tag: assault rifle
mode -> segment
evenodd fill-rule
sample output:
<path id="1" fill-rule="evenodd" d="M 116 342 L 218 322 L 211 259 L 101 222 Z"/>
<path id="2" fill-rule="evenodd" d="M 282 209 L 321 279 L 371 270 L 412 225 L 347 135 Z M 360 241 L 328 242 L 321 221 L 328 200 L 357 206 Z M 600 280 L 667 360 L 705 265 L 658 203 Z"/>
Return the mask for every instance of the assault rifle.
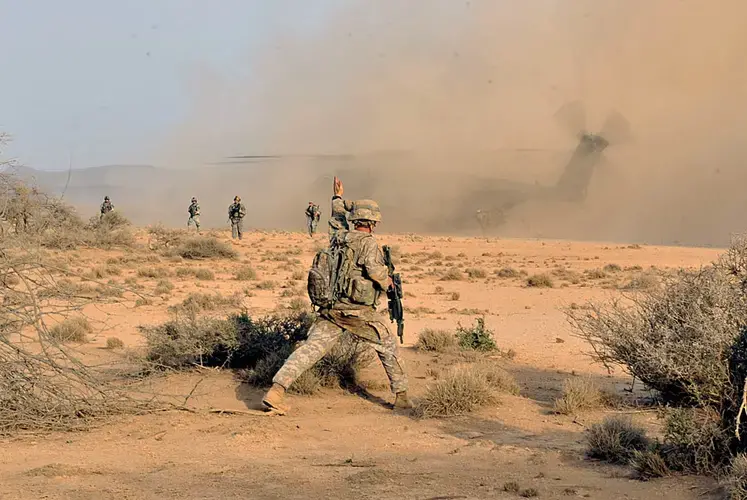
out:
<path id="1" fill-rule="evenodd" d="M 395 267 L 392 260 L 390 247 L 385 245 L 383 247 L 384 259 L 394 286 L 390 285 L 387 290 L 388 305 L 390 320 L 397 323 L 397 333 L 401 344 L 403 343 L 404 327 L 404 322 L 402 300 L 403 295 L 401 277 L 399 273 L 395 273 Z"/>

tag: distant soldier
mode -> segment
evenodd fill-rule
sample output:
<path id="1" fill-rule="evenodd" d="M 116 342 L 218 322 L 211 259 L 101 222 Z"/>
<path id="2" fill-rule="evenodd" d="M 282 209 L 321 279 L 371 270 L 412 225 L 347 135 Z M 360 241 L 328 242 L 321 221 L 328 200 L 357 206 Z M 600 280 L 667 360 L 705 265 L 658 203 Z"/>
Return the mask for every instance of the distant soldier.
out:
<path id="1" fill-rule="evenodd" d="M 232 228 L 232 238 L 241 240 L 243 233 L 243 219 L 246 214 L 246 210 L 244 205 L 241 201 L 241 199 L 238 195 L 234 197 L 234 202 L 228 207 L 228 215 Z"/>
<path id="2" fill-rule="evenodd" d="M 199 220 L 200 212 L 200 208 L 196 197 L 192 197 L 191 202 L 188 208 L 189 218 L 187 224 L 188 228 L 194 224 L 198 233 L 200 232 L 200 218 Z"/>
<path id="3" fill-rule="evenodd" d="M 336 233 L 341 230 L 348 230 L 349 226 L 347 217 L 353 207 L 352 202 L 342 199 L 342 197 L 344 190 L 342 183 L 337 177 L 334 177 L 333 190 L 333 195 L 331 203 L 331 215 L 329 221 L 329 229 L 330 241 Z"/>
<path id="4" fill-rule="evenodd" d="M 113 211 L 114 207 L 110 200 L 109 196 L 105 196 L 100 208 L 100 218 L 102 218 L 107 214 Z"/>
<path id="5" fill-rule="evenodd" d="M 490 224 L 490 213 L 481 209 L 476 210 L 476 218 L 481 229 L 483 236 L 486 234 L 486 230 Z"/>
<path id="6" fill-rule="evenodd" d="M 338 277 L 344 283 L 351 283 L 350 287 L 343 287 L 343 293 L 335 303 L 328 307 L 320 307 L 317 316 L 308 333 L 307 340 L 290 355 L 272 380 L 273 384 L 262 400 L 264 405 L 281 413 L 288 409 L 283 403 L 285 392 L 299 376 L 316 364 L 338 341 L 346 332 L 371 345 L 376 352 L 384 368 L 390 383 L 390 389 L 395 395 L 394 408 L 413 408 L 407 394 L 408 384 L 404 363 L 392 334 L 386 324 L 388 320 L 377 309 L 379 299 L 391 284 L 389 272 L 381 249 L 372 233 L 381 216 L 378 204 L 371 200 L 359 200 L 354 203 L 350 218 L 355 230 L 339 231 L 333 240 L 353 252 L 339 268 L 347 271 Z"/>
<path id="7" fill-rule="evenodd" d="M 320 219 L 321 212 L 319 206 L 315 204 L 311 201 L 309 201 L 309 204 L 305 212 L 307 219 L 307 226 L 309 234 L 312 238 L 316 232 L 317 226 Z"/>

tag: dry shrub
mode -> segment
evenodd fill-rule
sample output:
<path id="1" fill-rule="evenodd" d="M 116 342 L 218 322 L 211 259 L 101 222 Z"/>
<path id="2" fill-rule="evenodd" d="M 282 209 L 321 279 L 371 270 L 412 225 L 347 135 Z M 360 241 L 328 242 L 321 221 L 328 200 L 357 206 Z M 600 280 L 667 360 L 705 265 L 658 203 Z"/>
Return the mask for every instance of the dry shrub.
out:
<path id="1" fill-rule="evenodd" d="M 650 271 L 646 272 L 642 272 L 635 275 L 621 287 L 626 290 L 651 290 L 656 288 L 659 286 L 660 282 L 659 278 L 655 272 Z"/>
<path id="2" fill-rule="evenodd" d="M 654 449 L 642 451 L 634 450 L 630 462 L 630 466 L 637 472 L 637 478 L 644 481 L 649 479 L 669 476 L 671 472 L 666 462 L 659 452 Z"/>
<path id="3" fill-rule="evenodd" d="M 731 458 L 730 445 L 733 431 L 725 428 L 721 416 L 711 408 L 698 409 L 688 408 L 671 409 L 667 413 L 663 444 L 657 447 L 659 452 L 670 470 L 696 474 L 717 474 L 728 464 Z"/>
<path id="4" fill-rule="evenodd" d="M 620 272 L 622 269 L 620 265 L 613 263 L 609 263 L 611 264 L 608 264 L 603 267 L 603 271 L 610 273 L 613 273 Z"/>
<path id="5" fill-rule="evenodd" d="M 272 290 L 276 288 L 277 284 L 277 283 L 271 280 L 264 280 L 256 285 L 256 288 L 262 290 Z"/>
<path id="6" fill-rule="evenodd" d="M 667 280 L 664 288 L 641 291 L 630 306 L 618 300 L 607 306 L 592 304 L 589 311 L 568 311 L 569 319 L 576 328 L 577 334 L 592 346 L 594 360 L 610 368 L 620 365 L 631 374 L 658 392 L 666 403 L 720 406 L 726 394 L 733 392 L 729 376 L 728 360 L 741 326 L 747 323 L 747 297 L 728 275 L 715 265 L 695 272 L 683 270 Z"/>
<path id="7" fill-rule="evenodd" d="M 310 306 L 309 302 L 299 297 L 292 298 L 288 306 L 291 311 L 301 312 L 299 311 L 308 310 Z"/>
<path id="8" fill-rule="evenodd" d="M 106 348 L 109 349 L 119 349 L 124 347 L 124 342 L 120 339 L 116 337 L 108 337 L 106 343 Z"/>
<path id="9" fill-rule="evenodd" d="M 459 281 L 464 279 L 464 275 L 458 268 L 454 267 L 450 267 L 446 272 L 440 279 L 442 281 Z"/>
<path id="10" fill-rule="evenodd" d="M 188 317 L 179 318 L 154 327 L 141 327 L 147 342 L 147 362 L 154 367 L 177 369 L 189 368 L 194 365 L 215 366 L 239 369 L 242 378 L 251 384 L 262 387 L 270 385 L 273 376 L 299 343 L 306 339 L 314 316 L 308 313 L 289 315 L 272 315 L 253 320 L 245 313 L 224 319 Z M 334 385 L 350 386 L 357 384 L 357 372 L 372 361 L 373 357 L 365 344 L 345 334 L 335 347 L 328 352 L 291 390 L 301 393 L 311 393 L 320 387 Z"/>
<path id="11" fill-rule="evenodd" d="M 294 281 L 301 281 L 305 279 L 305 276 L 303 272 L 297 270 L 292 273 L 291 279 Z"/>
<path id="12" fill-rule="evenodd" d="M 417 342 L 415 344 L 415 348 L 422 351 L 441 352 L 450 352 L 456 350 L 458 346 L 457 340 L 453 333 L 443 330 L 436 330 L 427 328 L 419 333 Z"/>
<path id="13" fill-rule="evenodd" d="M 155 295 L 169 295 L 174 288 L 174 284 L 167 280 L 160 280 L 156 285 L 154 292 Z"/>
<path id="14" fill-rule="evenodd" d="M 416 415 L 424 418 L 460 415 L 471 412 L 480 407 L 494 402 L 495 396 L 486 378 L 483 374 L 471 367 L 460 366 L 453 368 L 439 378 L 433 385 L 429 386 L 415 410 Z"/>
<path id="15" fill-rule="evenodd" d="M 234 274 L 234 279 L 241 281 L 249 281 L 257 279 L 257 274 L 255 270 L 249 266 L 243 266 L 236 270 Z"/>
<path id="16" fill-rule="evenodd" d="M 587 449 L 586 453 L 588 457 L 618 464 L 627 464 L 635 456 L 635 452 L 643 452 L 649 449 L 651 443 L 646 434 L 644 429 L 633 425 L 632 420 L 628 417 L 616 415 L 605 418 L 603 422 L 592 425 L 587 434 Z"/>
<path id="17" fill-rule="evenodd" d="M 80 316 L 66 319 L 54 326 L 49 331 L 49 336 L 54 339 L 61 342 L 74 342 L 83 343 L 87 341 L 87 337 L 93 330 L 87 318 Z"/>
<path id="18" fill-rule="evenodd" d="M 487 277 L 487 273 L 484 269 L 480 268 L 467 268 L 465 271 L 469 277 L 469 278 L 476 279 L 480 279 L 485 278 Z"/>
<path id="19" fill-rule="evenodd" d="M 515 269 L 510 267 L 505 267 L 495 271 L 496 276 L 500 278 L 517 278 L 521 276 L 521 273 Z"/>
<path id="20" fill-rule="evenodd" d="M 600 269 L 591 269 L 593 270 L 588 270 L 584 272 L 584 275 L 588 278 L 593 280 L 597 280 L 606 278 L 607 274 L 604 270 Z"/>
<path id="21" fill-rule="evenodd" d="M 142 267 L 138 269 L 137 274 L 138 277 L 151 278 L 155 279 L 164 278 L 170 276 L 170 272 L 167 268 L 161 267 Z"/>
<path id="22" fill-rule="evenodd" d="M 175 273 L 177 277 L 181 278 L 190 277 L 194 276 L 194 270 L 190 268 L 186 267 L 179 267 L 181 268 L 177 268 Z"/>
<path id="23" fill-rule="evenodd" d="M 213 271 L 203 268 L 199 268 L 194 271 L 195 278 L 199 280 L 210 281 L 214 280 L 215 278 Z"/>
<path id="24" fill-rule="evenodd" d="M 11 238 L 0 238 L 0 275 L 14 274 L 22 285 L 17 291 L 0 284 L 0 295 L 6 299 L 11 291 L 18 295 L 11 305 L 5 299 L 0 312 L 0 435 L 7 435 L 26 430 L 36 432 L 77 430 L 87 428 L 93 423 L 111 415 L 137 411 L 143 407 L 103 380 L 100 375 L 81 363 L 58 339 L 82 341 L 91 330 L 86 318 L 69 316 L 93 301 L 88 298 L 68 294 L 58 286 L 57 271 L 48 269 L 45 264 L 46 256 L 27 240 L 15 242 Z M 47 330 L 46 318 L 68 316 L 52 330 Z M 16 243 L 17 247 L 10 251 L 8 247 Z"/>
<path id="25" fill-rule="evenodd" d="M 647 451 L 657 454 L 670 471 L 713 475 L 722 474 L 737 452 L 744 452 L 745 444 L 735 437 L 735 430 L 745 433 L 745 423 L 737 424 L 747 371 L 747 239 L 740 237 L 733 241 L 727 252 L 711 265 L 695 271 L 684 270 L 663 276 L 661 286 L 638 290 L 628 302 L 617 301 L 607 306 L 593 306 L 589 313 L 569 312 L 570 320 L 576 327 L 579 335 L 593 346 L 593 358 L 609 367 L 619 365 L 657 392 L 663 401 L 675 407 L 667 412 L 664 441 Z M 653 477 L 662 469 L 657 459 L 649 455 L 639 455 L 635 463 L 641 477 Z"/>
<path id="26" fill-rule="evenodd" d="M 544 273 L 531 275 L 526 281 L 527 286 L 531 287 L 544 288 L 553 288 L 554 284 L 551 277 Z"/>
<path id="27" fill-rule="evenodd" d="M 149 238 L 148 246 L 150 250 L 156 251 L 163 250 L 169 250 L 180 245 L 188 234 L 185 230 L 179 229 L 172 229 L 164 227 L 161 223 L 148 227 L 147 231 Z"/>
<path id="28" fill-rule="evenodd" d="M 196 364 L 208 366 L 219 366 L 226 362 L 230 356 L 238 347 L 237 333 L 235 322 L 222 319 L 189 317 L 191 318 L 178 318 L 154 327 L 139 327 L 145 337 L 147 348 L 146 360 L 155 367 L 164 368 L 185 368 Z"/>
<path id="29" fill-rule="evenodd" d="M 554 401 L 554 412 L 563 415 L 571 415 L 579 412 L 592 410 L 609 405 L 614 396 L 603 392 L 594 382 L 590 377 L 566 379 L 563 384 L 563 392 L 562 396 Z"/>
<path id="30" fill-rule="evenodd" d="M 517 482 L 513 481 L 510 481 L 503 484 L 503 491 L 507 492 L 518 493 L 520 490 L 520 486 Z"/>
<path id="31" fill-rule="evenodd" d="M 234 259 L 238 257 L 238 252 L 232 248 L 229 244 L 221 241 L 214 237 L 206 236 L 193 236 L 182 241 L 173 251 L 174 254 L 186 259 L 194 260 L 203 259 L 215 259 L 219 258 L 228 259 Z"/>
<path id="32" fill-rule="evenodd" d="M 747 500 L 747 456 L 743 454 L 738 454 L 733 460 L 724 479 L 726 492 L 730 500 Z"/>
<path id="33" fill-rule="evenodd" d="M 120 212 L 112 211 L 100 216 L 95 216 L 91 217 L 88 224 L 88 228 L 93 229 L 91 230 L 111 231 L 131 226 L 131 222 Z"/>
<path id="34" fill-rule="evenodd" d="M 503 392 L 518 393 L 518 387 L 509 374 L 489 363 L 477 363 L 479 364 L 459 365 L 452 367 L 444 373 L 430 386 L 415 409 L 415 415 L 424 418 L 461 415 L 471 412 L 483 406 L 496 402 L 497 392 Z"/>
<path id="35" fill-rule="evenodd" d="M 203 311 L 212 311 L 227 308 L 239 308 L 243 304 L 240 295 L 236 294 L 225 296 L 217 292 L 210 294 L 197 292 L 195 293 L 190 293 L 180 304 L 168 307 L 170 312 L 179 312 L 193 314 Z"/>

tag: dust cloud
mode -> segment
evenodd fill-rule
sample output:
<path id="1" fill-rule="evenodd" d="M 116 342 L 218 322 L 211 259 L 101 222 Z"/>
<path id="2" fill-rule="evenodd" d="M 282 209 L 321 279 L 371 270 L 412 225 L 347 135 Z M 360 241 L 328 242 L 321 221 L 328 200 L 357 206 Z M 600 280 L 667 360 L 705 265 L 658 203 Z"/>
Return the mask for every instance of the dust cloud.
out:
<path id="1" fill-rule="evenodd" d="M 502 185 L 488 180 L 503 178 L 531 184 L 553 185 L 576 145 L 578 127 L 599 131 L 609 110 L 616 109 L 630 121 L 634 140 L 610 146 L 593 175 L 586 200 L 582 204 L 529 201 L 512 209 L 504 226 L 490 230 L 496 235 L 715 245 L 728 243 L 729 233 L 743 231 L 747 199 L 741 192 L 745 183 L 747 79 L 747 32 L 743 28 L 747 4 L 738 0 L 654 0 L 538 0 L 522 2 L 432 0 L 427 2 L 346 1 L 325 18 L 294 29 L 280 17 L 274 20 L 274 37 L 248 51 L 245 69 L 228 74 L 201 67 L 189 81 L 193 107 L 162 150 L 162 165 L 192 169 L 186 176 L 204 206 L 227 205 L 234 194 L 241 194 L 249 209 L 249 226 L 297 228 L 303 224 L 302 212 L 309 198 L 319 202 L 327 216 L 332 174 L 342 174 L 348 198 L 374 198 L 381 201 L 384 219 L 382 231 L 442 232 L 479 235 L 470 204 L 470 188 Z M 357 157 L 271 159 L 265 161 L 216 164 L 228 156 L 246 154 L 344 154 Z M 564 127 L 552 117 L 563 103 L 582 99 L 587 112 L 586 122 Z M 279 13 L 293 8 L 290 2 L 276 2 Z M 434 218 L 454 221 L 447 227 L 432 224 Z"/>

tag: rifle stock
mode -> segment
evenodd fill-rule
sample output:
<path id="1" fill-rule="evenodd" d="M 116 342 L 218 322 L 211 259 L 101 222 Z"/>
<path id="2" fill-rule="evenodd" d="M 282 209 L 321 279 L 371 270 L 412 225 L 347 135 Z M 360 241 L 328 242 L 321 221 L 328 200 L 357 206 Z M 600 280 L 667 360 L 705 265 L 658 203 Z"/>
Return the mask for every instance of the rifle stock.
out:
<path id="1" fill-rule="evenodd" d="M 395 273 L 395 268 L 391 256 L 391 250 L 389 246 L 384 246 L 383 249 L 385 261 L 393 284 L 388 287 L 387 291 L 388 305 L 390 320 L 397 323 L 397 334 L 401 344 L 403 343 L 404 329 L 404 320 L 402 300 L 403 296 L 401 277 L 399 273 Z"/>

